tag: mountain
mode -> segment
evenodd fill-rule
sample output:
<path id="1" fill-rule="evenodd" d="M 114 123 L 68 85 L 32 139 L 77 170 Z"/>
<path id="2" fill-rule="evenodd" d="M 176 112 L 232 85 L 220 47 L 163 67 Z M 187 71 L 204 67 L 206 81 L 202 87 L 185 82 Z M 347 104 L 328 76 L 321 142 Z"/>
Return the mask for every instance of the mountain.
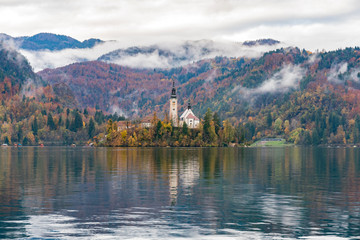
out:
<path id="1" fill-rule="evenodd" d="M 70 144 L 75 142 L 83 144 L 97 134 L 103 129 L 106 116 L 102 113 L 98 111 L 96 125 L 93 119 L 95 116 L 95 109 L 88 109 L 81 111 L 77 109 L 77 102 L 71 89 L 64 83 L 50 85 L 33 72 L 31 67 L 23 55 L 22 55 L 12 47 L 3 42 L 0 45 L 0 142 L 8 144 L 39 145 L 37 144 L 55 145 Z"/>
<path id="2" fill-rule="evenodd" d="M 101 110 L 126 116 L 130 119 L 156 114 L 164 116 L 168 108 L 168 103 L 173 79 L 177 90 L 180 114 L 186 107 L 189 100 L 192 104 L 194 113 L 202 119 L 209 108 L 225 120 L 223 129 L 217 119 L 218 128 L 222 131 L 213 139 L 218 140 L 226 135 L 229 142 L 252 142 L 263 137 L 282 137 L 291 142 L 302 144 L 333 144 L 360 143 L 360 48 L 349 48 L 326 52 L 311 52 L 292 47 L 270 51 L 257 58 L 247 57 L 229 57 L 219 56 L 205 59 L 182 66 L 173 68 L 139 69 L 98 61 L 75 63 L 61 68 L 44 70 L 35 75 L 26 60 L 8 47 L 1 47 L 1 73 L 0 77 L 2 106 L 0 110 L 0 119 L 2 126 L 1 138 L 6 137 L 10 140 L 25 138 L 17 135 L 20 129 L 28 134 L 27 141 L 38 142 L 31 127 L 36 118 L 40 120 L 41 130 L 36 137 L 42 141 L 70 141 L 87 139 L 86 127 L 93 115 L 98 124 L 97 131 L 104 127 L 104 116 Z M 153 53 L 152 49 L 133 49 L 133 53 L 127 50 L 127 54 L 136 54 L 140 51 Z M 193 134 L 201 143 L 201 131 Z M 175 56 L 168 52 L 163 52 L 162 56 Z M 67 109 L 68 107 L 84 109 L 83 111 Z M 43 78 L 44 84 L 34 84 Z M 213 122 L 208 124 L 209 129 L 215 126 Z"/>
<path id="3" fill-rule="evenodd" d="M 0 85 L 1 93 L 0 98 L 3 99 L 18 94 L 24 85 L 31 81 L 35 84 L 41 84 L 42 82 L 39 76 L 34 73 L 30 65 L 24 56 L 23 56 L 9 46 L 4 43 L 0 43 Z"/>
<path id="4" fill-rule="evenodd" d="M 290 48 L 268 53 L 259 59 L 218 57 L 203 60 L 177 68 L 148 70 L 149 69 L 137 69 L 96 61 L 72 64 L 61 68 L 53 69 L 47 69 L 38 73 L 43 78 L 52 84 L 65 83 L 71 88 L 82 107 L 96 107 L 105 111 L 122 113 L 128 116 L 143 116 L 155 111 L 164 112 L 164 106 L 168 100 L 168 95 L 171 84 L 171 79 L 176 79 L 177 86 L 180 98 L 180 103 L 184 108 L 189 99 L 195 104 L 194 108 L 199 110 L 202 115 L 209 105 L 217 111 L 225 111 L 229 117 L 238 113 L 230 114 L 227 110 L 233 108 L 238 99 L 236 90 L 254 89 L 254 95 L 263 82 L 274 77 L 289 77 L 295 78 L 300 74 L 299 65 L 310 57 L 296 48 Z M 224 98 L 232 98 L 234 101 L 226 102 Z M 292 86 L 284 86 L 284 91 L 290 89 Z M 301 79 L 295 79 L 295 84 L 299 84 Z M 294 66 L 284 70 L 284 66 Z M 139 49 L 133 49 L 136 55 Z M 281 83 L 278 88 L 282 89 Z"/>
<path id="5" fill-rule="evenodd" d="M 247 41 L 243 42 L 243 45 L 247 46 L 264 45 L 268 45 L 270 46 L 280 44 L 280 41 L 272 39 L 260 39 L 252 41 Z"/>
<path id="6" fill-rule="evenodd" d="M 167 81 L 165 81 L 163 74 L 154 72 L 153 70 L 139 69 L 133 69 L 113 64 L 109 64 L 98 61 L 90 61 L 92 62 L 77 63 L 69 65 L 65 67 L 54 69 L 47 69 L 38 73 L 42 78 L 47 80 L 52 85 L 62 83 L 67 84 L 75 95 L 77 100 L 82 108 L 89 107 L 95 108 L 111 112 L 116 112 L 122 115 L 132 116 L 138 114 L 138 108 L 137 103 L 141 97 L 145 97 L 140 101 L 145 108 L 146 98 L 155 99 L 158 94 L 167 92 Z"/>
<path id="7" fill-rule="evenodd" d="M 0 40 L 7 41 L 13 41 L 19 48 L 27 50 L 35 51 L 44 50 L 57 51 L 65 49 L 76 49 L 91 48 L 100 43 L 103 43 L 104 41 L 97 39 L 89 39 L 82 42 L 68 36 L 49 33 L 40 33 L 32 36 L 16 37 L 15 38 L 5 34 L 0 34 Z"/>
<path id="8" fill-rule="evenodd" d="M 179 113 L 185 109 L 188 101 L 192 103 L 194 112 L 201 118 L 209 107 L 212 111 L 218 112 L 222 119 L 227 119 L 236 125 L 246 125 L 250 132 L 246 136 L 248 142 L 263 136 L 286 135 L 287 139 L 296 142 L 307 141 L 315 129 L 324 143 L 353 141 L 360 130 L 360 108 L 357 104 L 360 100 L 360 48 L 348 48 L 335 51 L 313 53 L 295 48 L 283 48 L 268 52 L 259 58 L 238 58 L 218 57 L 202 60 L 185 66 L 168 69 L 140 70 L 97 61 L 74 64 L 58 69 L 42 71 L 38 74 L 51 83 L 63 82 L 69 85 L 82 107 L 96 107 L 108 111 L 126 115 L 130 118 L 151 115 L 156 111 L 162 117 L 167 111 L 172 79 L 175 79 L 179 101 Z M 342 138 L 344 131 L 347 135 Z"/>

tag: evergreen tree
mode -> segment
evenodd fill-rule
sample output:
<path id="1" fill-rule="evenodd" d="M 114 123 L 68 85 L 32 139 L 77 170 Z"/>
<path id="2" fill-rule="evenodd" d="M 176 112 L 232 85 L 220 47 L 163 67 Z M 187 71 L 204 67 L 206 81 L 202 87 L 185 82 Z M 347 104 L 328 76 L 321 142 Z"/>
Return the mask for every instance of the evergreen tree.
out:
<path id="1" fill-rule="evenodd" d="M 102 111 L 96 111 L 94 119 L 95 119 L 95 120 L 99 125 L 103 123 L 105 118 L 105 117 Z"/>
<path id="2" fill-rule="evenodd" d="M 317 128 L 314 128 L 313 132 L 312 130 L 312 144 L 315 145 L 319 145 L 320 143 L 320 139 L 319 134 L 317 130 Z"/>
<path id="3" fill-rule="evenodd" d="M 22 128 L 19 124 L 18 127 L 18 133 L 17 131 L 18 142 L 21 142 L 22 137 L 23 133 Z"/>
<path id="4" fill-rule="evenodd" d="M 51 113 L 48 114 L 47 125 L 48 125 L 50 130 L 54 130 L 56 129 L 55 122 L 54 124 L 53 118 Z"/>
<path id="5" fill-rule="evenodd" d="M 58 125 L 59 127 L 63 125 L 62 118 L 61 114 L 58 121 Z"/>
<path id="6" fill-rule="evenodd" d="M 32 125 L 32 130 L 34 135 L 36 136 L 38 133 L 38 126 L 36 117 L 35 117 L 33 122 Z"/>
<path id="7" fill-rule="evenodd" d="M 209 143 L 210 143 L 211 138 L 210 133 L 211 135 L 211 129 L 212 113 L 209 107 L 206 112 L 204 117 L 203 134 L 203 138 L 204 142 Z"/>
<path id="8" fill-rule="evenodd" d="M 221 128 L 221 121 L 219 116 L 217 112 L 215 112 L 213 116 L 213 119 L 215 127 L 215 132 L 218 136 L 219 135 L 219 131 Z"/>
<path id="9" fill-rule="evenodd" d="M 22 145 L 25 146 L 29 144 L 29 139 L 25 136 L 22 142 Z"/>
<path id="10" fill-rule="evenodd" d="M 268 112 L 266 119 L 267 126 L 270 127 L 272 126 L 273 119 L 271 114 L 272 113 Z"/>
<path id="11" fill-rule="evenodd" d="M 66 129 L 70 129 L 70 122 L 68 118 L 66 118 L 65 127 Z"/>
<path id="12" fill-rule="evenodd" d="M 70 130 L 74 132 L 76 132 L 83 127 L 83 122 L 81 116 L 77 110 L 75 113 L 74 121 L 71 124 Z"/>
<path id="13" fill-rule="evenodd" d="M 155 130 L 155 137 L 156 139 L 160 139 L 162 137 L 162 133 L 161 128 L 162 130 L 162 124 L 160 120 L 159 120 L 156 125 Z"/>
<path id="14" fill-rule="evenodd" d="M 89 122 L 88 129 L 88 134 L 90 139 L 94 137 L 95 135 L 95 123 L 92 117 Z"/>

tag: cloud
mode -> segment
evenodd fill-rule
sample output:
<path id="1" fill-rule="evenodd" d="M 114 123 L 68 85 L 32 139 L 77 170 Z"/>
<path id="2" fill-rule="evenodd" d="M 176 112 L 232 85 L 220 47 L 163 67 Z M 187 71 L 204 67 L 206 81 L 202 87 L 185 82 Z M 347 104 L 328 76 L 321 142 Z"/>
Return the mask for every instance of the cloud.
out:
<path id="1" fill-rule="evenodd" d="M 117 40 L 129 46 L 134 45 L 147 45 L 165 41 L 206 39 L 219 40 L 242 41 L 270 37 L 294 45 L 312 50 L 321 49 L 333 50 L 341 47 L 357 45 L 360 37 L 360 32 L 356 30 L 360 23 L 360 2 L 355 0 L 344 0 L 340 1 L 322 0 L 315 1 L 311 0 L 239 0 L 198 0 L 194 1 L 186 0 L 144 0 L 140 1 L 126 0 L 109 0 L 105 1 L 95 0 L 88 1 L 82 0 L 73 1 L 67 0 L 60 1 L 54 0 L 43 1 L 39 0 L 30 1 L 24 0 L 1 0 L 0 16 L 7 21 L 0 22 L 0 29 L 8 34 L 16 36 L 31 35 L 41 32 L 50 32 L 67 35 L 83 40 L 94 37 L 106 40 Z"/>
<path id="2" fill-rule="evenodd" d="M 343 63 L 336 64 L 331 67 L 327 76 L 327 80 L 330 82 L 337 84 L 344 84 L 346 80 L 347 81 L 360 82 L 360 68 L 352 68 L 350 69 L 347 62 L 341 62 Z"/>
<path id="3" fill-rule="evenodd" d="M 136 68 L 168 68 L 172 66 L 171 62 L 171 59 L 164 57 L 159 55 L 158 51 L 156 51 L 150 54 L 139 54 L 135 56 L 127 56 L 120 58 L 114 58 L 106 62 L 114 63 L 119 65 L 131 67 Z"/>
<path id="4" fill-rule="evenodd" d="M 115 113 L 119 116 L 121 116 L 128 117 L 128 116 L 120 107 L 116 105 L 112 105 L 109 109 L 109 111 L 111 114 L 115 114 Z"/>
<path id="5" fill-rule="evenodd" d="M 336 83 L 339 84 L 344 82 L 342 78 L 342 81 L 340 78 L 341 74 L 344 74 L 348 69 L 348 63 L 346 62 L 341 62 L 343 63 L 336 64 L 331 67 L 329 72 L 327 76 L 327 80 L 330 82 Z"/>
<path id="6" fill-rule="evenodd" d="M 168 68 L 181 66 L 207 58 L 212 58 L 216 56 L 243 57 L 255 58 L 259 57 L 265 52 L 287 46 L 284 44 L 278 44 L 270 46 L 266 45 L 244 46 L 240 43 L 228 42 L 218 42 L 202 40 L 203 41 L 190 41 L 164 42 L 160 44 L 143 48 L 156 48 L 153 52 L 145 53 L 140 53 L 133 55 L 123 53 L 119 56 L 112 56 L 105 62 L 113 63 L 125 66 L 137 68 Z M 77 62 L 97 60 L 101 56 L 115 50 L 129 47 L 118 41 L 110 41 L 97 45 L 93 48 L 81 49 L 66 49 L 58 51 L 43 50 L 41 51 L 33 51 L 21 49 L 19 50 L 29 61 L 35 72 L 48 68 L 57 68 Z M 164 56 L 158 51 L 166 51 L 171 56 Z M 204 49 L 208 50 L 204 54 Z"/>
<path id="7" fill-rule="evenodd" d="M 246 88 L 239 86 L 234 88 L 232 92 L 236 92 L 240 94 L 240 96 L 246 98 L 258 95 L 258 94 L 273 93 L 284 93 L 294 89 L 299 89 L 299 84 L 301 80 L 305 74 L 305 70 L 299 66 L 290 64 L 284 66 L 280 71 L 276 73 L 270 78 L 264 81 L 259 87 L 255 88 Z"/>
<path id="8" fill-rule="evenodd" d="M 203 59 L 213 58 L 217 56 L 238 57 L 258 58 L 265 52 L 286 46 L 285 44 L 265 45 L 245 46 L 240 43 L 228 42 L 218 42 L 206 40 L 199 41 L 189 41 L 173 43 L 163 43 L 146 47 L 141 47 L 138 49 L 132 49 L 131 51 L 123 50 L 108 54 L 107 57 L 102 59 L 104 61 L 130 67 L 141 68 L 167 68 L 183 66 Z"/>
<path id="9" fill-rule="evenodd" d="M 42 95 L 44 92 L 44 87 L 43 82 L 38 79 L 34 79 L 28 78 L 23 84 L 20 92 L 21 96 L 25 96 L 30 98 L 34 97 L 38 97 Z"/>
<path id="10" fill-rule="evenodd" d="M 105 43 L 99 44 L 92 48 L 80 49 L 66 49 L 59 51 L 52 51 L 48 50 L 38 51 L 32 51 L 20 49 L 20 51 L 28 60 L 33 68 L 35 72 L 42 70 L 46 68 L 55 68 L 64 66 L 72 63 L 86 61 L 90 61 L 95 60 L 102 55 L 108 52 L 119 48 L 120 46 L 118 42 L 111 41 Z"/>

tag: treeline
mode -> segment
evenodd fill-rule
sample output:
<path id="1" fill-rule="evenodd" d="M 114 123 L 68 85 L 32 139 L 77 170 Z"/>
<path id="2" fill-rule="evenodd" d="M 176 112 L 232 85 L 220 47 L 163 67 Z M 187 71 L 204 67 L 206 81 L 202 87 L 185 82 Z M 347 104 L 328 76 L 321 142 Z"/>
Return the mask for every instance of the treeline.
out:
<path id="1" fill-rule="evenodd" d="M 23 96 L 21 100 L 18 95 L 9 99 L 1 101 L 0 108 L 0 142 L 10 145 L 20 144 L 25 145 L 37 145 L 41 144 L 48 145 L 55 145 L 84 144 L 93 141 L 95 136 L 103 134 L 106 124 L 109 119 L 116 121 L 122 120 L 125 118 L 116 114 L 112 115 L 105 115 L 102 111 L 98 111 L 92 108 L 86 108 L 82 110 L 65 108 L 58 103 L 50 102 L 40 102 L 36 99 Z"/>
<path id="2" fill-rule="evenodd" d="M 141 127 L 140 123 L 134 128 L 123 129 L 122 131 L 118 131 L 117 123 L 109 119 L 107 126 L 107 134 L 104 142 L 99 142 L 100 145 L 109 146 L 127 146 L 136 147 L 140 146 L 144 147 L 153 146 L 193 147 L 214 146 L 227 146 L 235 143 L 244 144 L 251 141 L 246 142 L 244 137 L 251 138 L 251 132 L 249 131 L 255 132 L 255 127 L 251 122 L 240 127 L 235 127 L 227 120 L 221 121 L 218 113 L 214 113 L 208 108 L 198 129 L 190 129 L 185 122 L 182 127 L 174 127 L 172 122 L 167 118 L 160 120 L 155 113 L 151 122 L 152 127 L 148 128 Z"/>
<path id="3" fill-rule="evenodd" d="M 142 128 L 140 124 L 136 127 L 118 131 L 117 123 L 111 120 L 107 124 L 105 142 L 99 142 L 99 145 L 110 146 L 130 146 L 134 147 L 141 146 L 178 146 L 185 147 L 192 146 L 196 147 L 211 146 L 249 145 L 263 138 L 284 138 L 287 142 L 302 145 L 311 145 L 334 144 L 338 145 L 353 144 L 360 144 L 360 116 L 356 115 L 352 119 L 343 108 L 339 113 L 337 110 L 326 112 L 327 108 L 321 108 L 299 111 L 294 118 L 282 119 L 278 108 L 275 112 L 265 108 L 254 116 L 249 116 L 245 119 L 238 121 L 227 120 L 221 121 L 218 113 L 213 113 L 208 109 L 198 129 L 191 129 L 185 124 L 181 127 L 174 127 L 172 123 L 167 118 L 163 120 L 158 119 L 155 114 L 152 120 L 152 127 L 148 128 Z M 285 116 L 290 112 L 283 112 L 281 116 Z"/>

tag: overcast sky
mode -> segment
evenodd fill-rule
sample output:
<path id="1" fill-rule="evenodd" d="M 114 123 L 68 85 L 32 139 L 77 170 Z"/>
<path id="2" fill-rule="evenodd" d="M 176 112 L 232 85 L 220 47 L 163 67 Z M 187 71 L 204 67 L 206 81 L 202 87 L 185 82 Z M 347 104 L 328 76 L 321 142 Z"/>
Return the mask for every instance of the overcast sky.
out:
<path id="1" fill-rule="evenodd" d="M 117 40 L 126 45 L 144 44 L 167 41 L 209 39 L 216 40 L 228 40 L 238 42 L 263 38 L 273 38 L 289 44 L 312 50 L 319 49 L 331 50 L 348 46 L 360 46 L 360 1 L 355 0 L 216 0 L 74 0 L 0 0 L 0 32 L 6 33 L 12 36 L 32 35 L 41 32 L 48 32 L 68 35 L 80 40 L 84 40 L 88 38 L 100 38 L 104 40 Z"/>

